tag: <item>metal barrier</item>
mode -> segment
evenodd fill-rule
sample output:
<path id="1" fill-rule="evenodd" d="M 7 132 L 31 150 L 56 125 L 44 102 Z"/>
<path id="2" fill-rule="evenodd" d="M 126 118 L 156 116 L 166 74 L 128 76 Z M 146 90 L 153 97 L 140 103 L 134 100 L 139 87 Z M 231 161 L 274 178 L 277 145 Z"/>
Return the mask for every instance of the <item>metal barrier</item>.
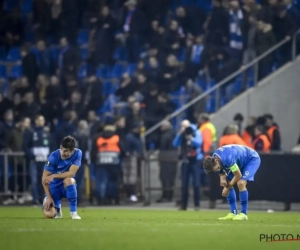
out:
<path id="1" fill-rule="evenodd" d="M 27 176 L 28 178 L 28 170 L 25 158 L 23 152 L 0 152 L 0 177 L 1 175 L 0 182 L 0 196 L 7 195 L 22 195 L 25 191 L 28 185 Z M 24 191 L 19 191 L 21 185 Z"/>

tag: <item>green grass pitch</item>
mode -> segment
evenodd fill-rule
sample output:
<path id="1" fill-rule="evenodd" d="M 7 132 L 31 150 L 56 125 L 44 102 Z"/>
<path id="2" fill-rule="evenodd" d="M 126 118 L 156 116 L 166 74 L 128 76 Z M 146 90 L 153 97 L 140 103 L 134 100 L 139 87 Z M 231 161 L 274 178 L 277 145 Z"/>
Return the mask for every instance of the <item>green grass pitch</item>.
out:
<path id="1" fill-rule="evenodd" d="M 248 221 L 218 221 L 217 218 L 225 215 L 227 211 L 188 211 L 184 212 L 173 210 L 121 209 L 79 209 L 78 213 L 83 220 L 71 220 L 67 209 L 63 209 L 64 219 L 44 219 L 40 208 L 6 208 L 0 208 L 0 250 L 61 250 L 86 250 L 162 250 L 216 250 L 222 249 L 229 250 L 253 250 L 300 249 L 300 241 L 286 242 L 259 242 L 260 234 L 287 234 L 300 235 L 300 220 L 299 213 L 282 213 L 250 212 Z"/>

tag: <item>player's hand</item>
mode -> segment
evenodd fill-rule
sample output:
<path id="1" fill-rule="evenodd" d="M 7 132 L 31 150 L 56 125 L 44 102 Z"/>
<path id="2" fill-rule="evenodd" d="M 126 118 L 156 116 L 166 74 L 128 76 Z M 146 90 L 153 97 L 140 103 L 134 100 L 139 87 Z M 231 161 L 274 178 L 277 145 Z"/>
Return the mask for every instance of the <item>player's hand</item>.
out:
<path id="1" fill-rule="evenodd" d="M 228 185 L 227 180 L 226 178 L 221 178 L 220 181 L 220 186 L 225 187 Z"/>
<path id="2" fill-rule="evenodd" d="M 45 201 L 44 207 L 46 211 L 50 211 L 49 210 L 53 204 L 53 199 L 51 198 L 47 198 L 46 203 Z"/>
<path id="3" fill-rule="evenodd" d="M 50 176 L 45 177 L 44 181 L 43 179 L 43 184 L 46 185 L 48 185 L 54 178 L 54 177 L 50 175 Z"/>
<path id="4" fill-rule="evenodd" d="M 229 189 L 225 187 L 224 187 L 222 192 L 222 196 L 225 197 L 227 197 L 229 193 Z"/>

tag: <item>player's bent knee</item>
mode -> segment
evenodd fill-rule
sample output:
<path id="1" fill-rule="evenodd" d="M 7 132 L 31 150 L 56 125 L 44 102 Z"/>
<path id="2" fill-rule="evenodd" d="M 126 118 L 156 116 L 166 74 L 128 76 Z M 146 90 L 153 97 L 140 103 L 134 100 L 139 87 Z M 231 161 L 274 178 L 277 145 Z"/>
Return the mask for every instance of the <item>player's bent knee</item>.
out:
<path id="1" fill-rule="evenodd" d="M 66 178 L 66 180 L 65 178 L 63 182 L 65 187 L 71 185 L 76 184 L 76 182 L 74 178 Z"/>
<path id="2" fill-rule="evenodd" d="M 56 214 L 56 209 L 53 207 L 51 207 L 48 211 L 44 209 L 43 212 L 43 213 L 46 219 L 47 218 L 54 218 Z"/>
<path id="3" fill-rule="evenodd" d="M 244 190 L 246 187 L 247 181 L 243 180 L 241 180 L 237 182 L 238 189 L 240 190 Z"/>

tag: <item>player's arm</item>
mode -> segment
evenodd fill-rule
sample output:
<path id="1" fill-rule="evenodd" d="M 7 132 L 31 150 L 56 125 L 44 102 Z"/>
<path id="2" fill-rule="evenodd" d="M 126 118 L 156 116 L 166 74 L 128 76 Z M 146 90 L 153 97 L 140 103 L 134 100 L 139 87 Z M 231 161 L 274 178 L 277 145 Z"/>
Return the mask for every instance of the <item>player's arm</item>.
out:
<path id="1" fill-rule="evenodd" d="M 242 177 L 242 175 L 240 170 L 237 164 L 234 164 L 234 165 L 230 167 L 230 169 L 234 175 L 234 176 L 230 182 L 227 186 L 227 188 L 232 188 Z"/>
<path id="2" fill-rule="evenodd" d="M 220 186 L 225 187 L 228 185 L 227 178 L 227 177 L 224 171 L 219 171 L 218 174 L 219 172 L 220 180 Z"/>
<path id="3" fill-rule="evenodd" d="M 47 179 L 45 178 L 51 175 L 51 172 L 50 172 L 45 169 L 44 169 L 42 177 L 42 182 L 45 193 L 47 197 L 47 198 L 52 199 L 50 192 L 49 187 L 48 185 L 44 184 L 44 180 Z"/>
<path id="4" fill-rule="evenodd" d="M 71 178 L 75 176 L 73 175 L 75 175 L 79 168 L 79 166 L 73 165 L 72 164 L 69 170 L 69 171 L 63 173 L 57 174 L 55 174 L 51 175 L 51 177 L 59 179 Z"/>

